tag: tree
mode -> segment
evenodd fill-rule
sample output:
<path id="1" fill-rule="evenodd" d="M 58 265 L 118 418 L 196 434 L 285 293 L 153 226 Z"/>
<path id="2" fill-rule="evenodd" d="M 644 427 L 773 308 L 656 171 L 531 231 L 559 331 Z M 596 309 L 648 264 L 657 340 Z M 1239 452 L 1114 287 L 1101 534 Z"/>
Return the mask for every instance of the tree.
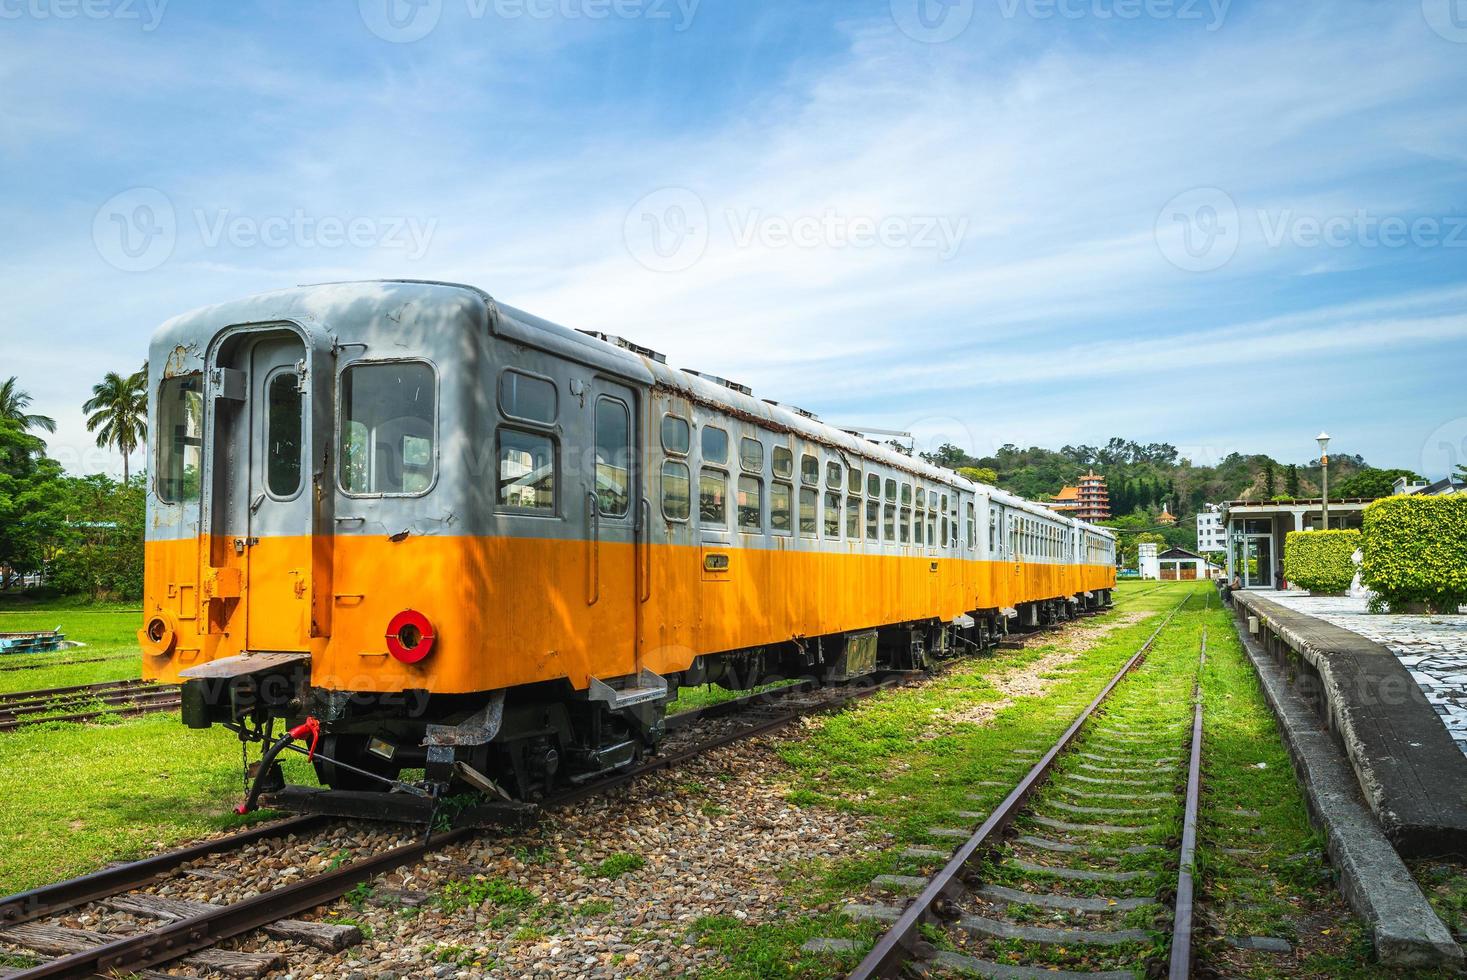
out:
<path id="1" fill-rule="evenodd" d="M 1457 471 L 1455 475 L 1455 480 L 1462 482 L 1467 482 L 1467 464 L 1462 464 L 1457 467 Z"/>
<path id="2" fill-rule="evenodd" d="M 1290 498 L 1297 499 L 1300 494 L 1300 482 L 1298 468 L 1297 464 L 1290 463 L 1286 469 L 1285 488 L 1286 492 Z"/>
<path id="3" fill-rule="evenodd" d="M 1398 478 L 1406 478 L 1408 482 L 1419 482 L 1422 478 L 1410 470 L 1398 469 L 1381 470 L 1367 468 L 1342 481 L 1332 490 L 1332 494 L 1341 499 L 1358 498 L 1379 498 L 1391 496 L 1394 492 L 1394 485 Z"/>
<path id="4" fill-rule="evenodd" d="M 1276 495 L 1277 490 L 1276 481 L 1276 474 L 1274 461 L 1270 459 L 1265 462 L 1264 467 L 1264 489 L 1266 498 L 1272 500 Z"/>
<path id="5" fill-rule="evenodd" d="M 129 455 L 146 442 L 147 385 L 147 368 L 146 363 L 140 371 L 125 377 L 109 371 L 100 383 L 93 385 L 93 396 L 83 405 L 83 411 L 92 413 L 87 420 L 88 431 L 97 433 L 96 444 L 103 448 L 114 447 L 121 453 L 123 465 L 123 483 L 127 484 L 129 475 Z"/>
<path id="6" fill-rule="evenodd" d="M 0 589 L 8 588 L 14 574 L 38 571 L 43 567 L 46 543 L 57 529 L 48 509 L 57 497 L 56 487 L 61 475 L 60 465 L 45 456 L 43 441 L 26 431 L 23 424 L 12 417 L 0 416 Z"/>
<path id="7" fill-rule="evenodd" d="M 958 475 L 974 483 L 982 484 L 990 486 L 996 486 L 998 482 L 998 475 L 996 471 L 990 468 L 965 466 L 957 469 Z"/>
<path id="8" fill-rule="evenodd" d="M 17 378 L 13 376 L 0 384 L 0 419 L 9 419 L 17 424 L 22 432 L 35 428 L 54 433 L 56 428 L 56 422 L 49 417 L 25 412 L 32 400 L 30 394 L 18 387 Z"/>

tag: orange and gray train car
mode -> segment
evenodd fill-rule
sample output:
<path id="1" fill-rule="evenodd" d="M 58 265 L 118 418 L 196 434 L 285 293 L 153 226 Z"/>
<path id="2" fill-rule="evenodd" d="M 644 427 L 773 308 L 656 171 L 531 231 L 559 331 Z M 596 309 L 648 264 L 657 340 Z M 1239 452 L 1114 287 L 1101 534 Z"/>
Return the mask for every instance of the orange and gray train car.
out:
<path id="1" fill-rule="evenodd" d="M 1116 569 L 1113 534 L 896 452 L 710 375 L 669 368 L 660 355 L 618 339 L 559 327 L 462 285 L 388 281 L 299 287 L 202 309 L 166 322 L 151 342 L 151 451 L 143 651 L 146 678 L 182 683 L 187 725 L 226 724 L 248 739 L 270 741 L 276 722 L 320 732 L 316 770 L 335 789 L 380 789 L 404 770 L 425 770 L 424 784 L 440 791 L 465 774 L 522 798 L 629 763 L 657 744 L 666 706 L 682 685 L 714 683 L 740 691 L 779 677 L 851 678 L 989 644 L 1012 626 L 1036 626 L 1108 603 Z"/>

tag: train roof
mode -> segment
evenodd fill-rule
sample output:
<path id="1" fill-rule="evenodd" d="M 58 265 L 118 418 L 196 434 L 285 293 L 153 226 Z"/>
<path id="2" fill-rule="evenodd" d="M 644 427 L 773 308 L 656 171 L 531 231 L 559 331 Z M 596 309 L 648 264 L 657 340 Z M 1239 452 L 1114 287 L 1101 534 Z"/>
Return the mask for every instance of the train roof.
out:
<path id="1" fill-rule="evenodd" d="M 775 430 L 786 431 L 844 453 L 849 452 L 905 472 L 991 498 L 1000 504 L 1073 527 L 1084 527 L 1107 537 L 1115 537 L 1110 530 L 1090 525 L 994 487 L 969 481 L 960 475 L 823 422 L 809 413 L 759 398 L 712 375 L 669 367 L 660 354 L 615 337 L 572 329 L 496 301 L 489 293 L 473 285 L 423 280 L 369 280 L 302 285 L 204 307 L 173 317 L 158 328 L 152 339 L 153 347 L 204 347 L 215 332 L 230 324 L 302 319 L 331 325 L 353 318 L 361 320 L 365 305 L 410 312 L 418 326 L 431 328 L 434 321 L 447 322 L 442 306 L 458 304 L 462 314 L 485 321 L 495 334 L 617 374 L 626 379 L 673 392 L 694 401 Z M 398 334 L 404 329 L 403 316 L 377 321 L 383 334 Z"/>

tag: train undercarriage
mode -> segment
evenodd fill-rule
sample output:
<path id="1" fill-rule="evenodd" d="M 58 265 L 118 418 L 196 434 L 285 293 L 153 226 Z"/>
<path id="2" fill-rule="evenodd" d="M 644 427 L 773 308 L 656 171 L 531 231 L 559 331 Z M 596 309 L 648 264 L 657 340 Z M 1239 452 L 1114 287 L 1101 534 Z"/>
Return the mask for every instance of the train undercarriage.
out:
<path id="1" fill-rule="evenodd" d="M 308 655 L 260 654 L 217 662 L 183 684 L 183 719 L 192 728 L 222 724 L 239 734 L 248 761 L 251 745 L 258 746 L 259 760 L 248 764 L 249 788 L 241 813 L 265 804 L 280 809 L 422 823 L 438 822 L 445 808 L 479 814 L 479 822 L 498 822 L 533 812 L 536 801 L 635 764 L 656 752 L 666 732 L 666 711 L 681 688 L 712 684 L 737 693 L 797 680 L 807 687 L 859 683 L 881 671 L 924 670 L 941 660 L 991 650 L 1002 641 L 1110 606 L 1109 590 L 970 614 L 952 623 L 916 622 L 700 657 L 687 670 L 662 678 L 648 671 L 630 677 L 593 682 L 587 691 L 574 691 L 564 680 L 475 695 L 432 695 L 423 690 L 383 693 L 347 692 L 311 687 Z M 322 788 L 286 785 L 280 760 L 285 751 L 308 754 Z"/>

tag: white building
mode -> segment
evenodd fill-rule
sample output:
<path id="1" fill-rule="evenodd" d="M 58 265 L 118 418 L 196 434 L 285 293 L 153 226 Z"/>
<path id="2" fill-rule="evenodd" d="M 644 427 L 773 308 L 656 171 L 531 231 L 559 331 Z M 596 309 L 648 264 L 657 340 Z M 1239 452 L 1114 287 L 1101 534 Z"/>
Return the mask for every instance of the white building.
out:
<path id="1" fill-rule="evenodd" d="M 1396 479 L 1393 492 L 1397 495 L 1423 495 L 1427 496 L 1450 495 L 1467 491 L 1467 487 L 1448 478 L 1429 485 L 1425 481 L 1412 480 L 1402 477 Z"/>
<path id="2" fill-rule="evenodd" d="M 1217 505 L 1207 505 L 1205 510 L 1197 514 L 1196 525 L 1198 551 L 1205 554 L 1212 552 L 1222 553 L 1227 551 L 1227 535 L 1221 508 Z"/>

